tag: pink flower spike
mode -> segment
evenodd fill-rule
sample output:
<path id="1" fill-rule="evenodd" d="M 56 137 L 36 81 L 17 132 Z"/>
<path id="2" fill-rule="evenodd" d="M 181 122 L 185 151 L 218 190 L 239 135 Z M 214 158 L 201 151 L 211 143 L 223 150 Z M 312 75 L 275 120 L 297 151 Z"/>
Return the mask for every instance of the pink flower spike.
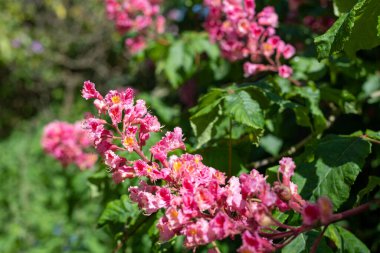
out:
<path id="1" fill-rule="evenodd" d="M 88 80 L 86 81 L 85 81 L 83 86 L 82 93 L 82 97 L 86 99 L 87 100 L 92 98 L 97 99 L 98 99 L 102 100 L 103 98 L 97 90 L 96 91 L 95 84 Z"/>
<path id="2" fill-rule="evenodd" d="M 281 65 L 279 68 L 279 73 L 280 77 L 285 78 L 289 78 L 293 73 L 293 72 L 292 68 L 286 65 Z"/>

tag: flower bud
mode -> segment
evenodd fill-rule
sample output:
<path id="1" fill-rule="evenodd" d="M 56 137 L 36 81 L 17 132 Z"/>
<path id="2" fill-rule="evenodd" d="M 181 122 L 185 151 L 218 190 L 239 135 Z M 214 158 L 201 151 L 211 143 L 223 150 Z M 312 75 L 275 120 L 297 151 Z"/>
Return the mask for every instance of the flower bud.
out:
<path id="1" fill-rule="evenodd" d="M 274 186 L 274 190 L 277 195 L 280 199 L 284 201 L 288 201 L 292 198 L 292 194 L 290 188 L 282 184 L 278 184 Z"/>

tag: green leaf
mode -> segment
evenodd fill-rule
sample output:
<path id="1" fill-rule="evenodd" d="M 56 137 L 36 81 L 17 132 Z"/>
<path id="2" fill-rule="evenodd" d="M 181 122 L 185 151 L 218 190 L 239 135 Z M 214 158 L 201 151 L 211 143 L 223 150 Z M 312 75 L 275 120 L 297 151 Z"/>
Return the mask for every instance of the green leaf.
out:
<path id="1" fill-rule="evenodd" d="M 371 104 L 375 103 L 380 101 L 380 76 L 379 72 L 371 75 L 367 74 L 367 79 L 363 85 L 362 86 L 362 93 L 361 93 L 359 98 L 362 100 L 367 99 L 367 102 Z"/>
<path id="2" fill-rule="evenodd" d="M 190 118 L 190 123 L 195 135 L 197 138 L 197 144 L 196 148 L 198 148 L 206 143 L 211 140 L 212 135 L 215 130 L 215 123 L 219 120 L 219 116 L 221 113 L 222 108 L 220 104 L 223 101 L 224 91 L 220 89 L 212 89 L 210 92 L 200 98 L 198 105 L 189 111 L 193 114 Z"/>
<path id="3" fill-rule="evenodd" d="M 337 225 L 331 224 L 327 229 L 325 233 L 325 236 L 329 238 L 333 241 L 335 245 L 338 249 L 337 253 L 370 253 L 370 251 L 365 244 L 361 241 L 354 235 L 350 232 L 342 227 Z"/>
<path id="4" fill-rule="evenodd" d="M 127 195 L 122 195 L 120 199 L 109 202 L 104 210 L 101 215 L 98 221 L 98 227 L 102 227 L 108 223 L 133 223 L 139 216 L 140 212 L 137 205 L 131 201 Z"/>
<path id="5" fill-rule="evenodd" d="M 348 199 L 350 193 L 350 189 L 364 164 L 365 159 L 369 154 L 371 150 L 371 146 L 369 142 L 358 137 L 344 136 L 338 136 L 332 135 L 324 138 L 314 145 L 308 147 L 304 154 L 295 160 L 297 165 L 296 174 L 300 176 L 294 178 L 295 183 L 299 186 L 299 190 L 302 196 L 307 199 L 315 200 L 322 196 L 328 196 L 333 203 L 335 211 Z"/>
<path id="6" fill-rule="evenodd" d="M 184 45 L 182 41 L 178 40 L 172 44 L 169 50 L 164 69 L 169 81 L 173 87 L 178 87 L 178 85 L 182 82 L 182 78 L 178 73 L 178 71 L 181 67 L 184 61 Z"/>
<path id="7" fill-rule="evenodd" d="M 315 42 L 319 59 L 327 58 L 332 55 L 344 53 L 351 57 L 355 57 L 355 53 L 359 50 L 364 49 L 370 49 L 380 44 L 380 38 L 377 34 L 378 18 L 380 15 L 380 5 L 378 0 L 359 0 L 349 12 L 342 14 L 330 29 L 324 34 L 315 38 Z"/>
<path id="8" fill-rule="evenodd" d="M 284 253 L 299 253 L 304 252 L 304 251 L 306 247 L 306 239 L 304 234 L 301 234 L 296 238 L 289 244 L 283 248 L 281 252 Z"/>
<path id="9" fill-rule="evenodd" d="M 269 134 L 261 138 L 260 145 L 264 150 L 272 155 L 278 155 L 283 143 L 283 141 L 274 135 Z"/>
<path id="10" fill-rule="evenodd" d="M 295 87 L 294 91 L 287 94 L 290 97 L 294 97 L 299 96 L 305 100 L 304 104 L 307 106 L 302 106 L 298 104 L 295 104 L 293 109 L 296 114 L 297 123 L 303 126 L 310 126 L 314 132 L 319 133 L 323 132 L 327 125 L 327 123 L 323 113 L 320 109 L 319 105 L 320 99 L 320 90 L 314 87 Z M 310 118 L 309 113 L 312 113 Z"/>
<path id="11" fill-rule="evenodd" d="M 317 80 L 321 78 L 325 75 L 326 71 L 326 65 L 323 63 L 319 62 L 316 58 L 308 57 L 302 57 L 296 56 L 291 60 L 291 64 L 294 72 L 293 74 L 293 78 L 297 80 Z"/>
<path id="12" fill-rule="evenodd" d="M 357 196 L 357 200 L 356 203 L 359 204 L 363 198 L 365 196 L 372 192 L 376 187 L 380 187 L 380 177 L 372 176 L 370 176 L 369 179 L 367 186 L 359 192 Z"/>
<path id="13" fill-rule="evenodd" d="M 226 101 L 225 107 L 227 111 L 233 119 L 239 123 L 244 124 L 248 126 L 256 129 L 264 127 L 264 117 L 261 109 L 259 104 L 254 100 L 250 96 L 246 91 L 239 91 L 235 93 L 230 94 L 225 97 Z"/>
<path id="14" fill-rule="evenodd" d="M 367 129 L 365 133 L 366 136 L 374 140 L 379 141 L 380 141 L 380 131 L 376 132 L 372 130 Z"/>
<path id="15" fill-rule="evenodd" d="M 215 147 L 208 147 L 203 149 L 197 150 L 197 153 L 201 155 L 203 158 L 203 162 L 209 166 L 216 168 L 221 171 L 224 172 L 228 173 L 229 168 L 229 164 L 228 160 L 230 155 L 228 145 L 219 145 Z M 232 169 L 232 175 L 235 175 L 238 169 L 239 169 L 239 165 L 243 164 L 242 157 L 241 159 L 241 154 L 237 153 L 237 151 L 233 150 L 232 149 L 231 156 L 231 162 L 232 166 L 231 171 Z"/>
<path id="16" fill-rule="evenodd" d="M 320 88 L 321 95 L 321 99 L 331 102 L 332 102 L 339 106 L 340 109 L 345 113 L 355 113 L 355 114 L 359 113 L 358 109 L 357 108 L 356 97 L 346 90 L 339 89 L 335 89 L 328 86 L 324 86 Z"/>
<path id="17" fill-rule="evenodd" d="M 315 231 L 308 231 L 310 232 L 303 233 L 301 234 L 297 237 L 290 243 L 283 248 L 281 252 L 284 253 L 309 253 L 312 246 L 319 234 L 319 232 Z M 332 251 L 328 246 L 325 239 L 323 237 L 318 246 L 316 253 L 332 253 Z"/>
<path id="18" fill-rule="evenodd" d="M 336 16 L 340 16 L 341 14 L 349 12 L 353 6 L 357 3 L 357 0 L 334 0 L 334 13 Z"/>

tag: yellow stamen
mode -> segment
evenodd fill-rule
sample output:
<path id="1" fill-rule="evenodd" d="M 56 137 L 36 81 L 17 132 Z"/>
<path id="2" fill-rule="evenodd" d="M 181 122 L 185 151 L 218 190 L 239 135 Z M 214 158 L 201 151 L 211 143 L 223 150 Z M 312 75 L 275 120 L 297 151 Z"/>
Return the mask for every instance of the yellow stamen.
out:
<path id="1" fill-rule="evenodd" d="M 113 96 L 111 99 L 114 104 L 117 104 L 121 102 L 120 96 Z"/>

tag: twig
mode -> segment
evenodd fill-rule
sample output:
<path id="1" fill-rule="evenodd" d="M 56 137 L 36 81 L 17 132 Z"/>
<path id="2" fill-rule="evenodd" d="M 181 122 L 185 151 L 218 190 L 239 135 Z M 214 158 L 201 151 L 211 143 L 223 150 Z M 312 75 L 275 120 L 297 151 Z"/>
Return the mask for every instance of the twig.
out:
<path id="1" fill-rule="evenodd" d="M 327 229 L 329 225 L 330 224 L 326 225 L 322 231 L 314 242 L 310 250 L 310 253 L 315 253 L 317 250 L 318 246 L 320 242 L 323 237 L 323 236 Z"/>
<path id="2" fill-rule="evenodd" d="M 123 239 L 119 242 L 112 252 L 113 253 L 115 253 L 119 251 L 123 245 L 127 242 L 128 238 L 132 236 L 144 223 L 152 217 L 153 216 L 148 216 L 143 220 L 136 226 L 135 226 L 133 230 L 128 233 L 128 231 L 126 231 L 125 230 Z"/>
<path id="3" fill-rule="evenodd" d="M 143 162 L 147 162 L 148 164 L 149 160 L 148 159 L 143 152 L 139 147 L 138 145 L 134 145 L 133 148 L 133 150 L 145 161 Z"/>
<path id="4" fill-rule="evenodd" d="M 303 139 L 299 142 L 287 150 L 283 152 L 278 155 L 272 157 L 266 158 L 262 160 L 253 162 L 247 165 L 247 167 L 259 168 L 273 163 L 280 159 L 280 158 L 285 156 L 289 156 L 295 153 L 301 148 L 309 142 L 313 137 L 313 135 L 308 135 L 307 137 Z"/>
<path id="5" fill-rule="evenodd" d="M 215 242 L 214 240 L 212 243 L 213 247 L 217 253 L 221 253 L 221 252 L 216 243 Z"/>
<path id="6" fill-rule="evenodd" d="M 363 139 L 376 144 L 380 144 L 380 141 L 374 139 L 370 137 L 365 134 L 363 135 L 359 136 Z"/>
<path id="7" fill-rule="evenodd" d="M 229 154 L 228 161 L 228 176 L 231 177 L 232 175 L 232 121 L 230 118 L 229 123 L 229 141 L 228 150 Z"/>

